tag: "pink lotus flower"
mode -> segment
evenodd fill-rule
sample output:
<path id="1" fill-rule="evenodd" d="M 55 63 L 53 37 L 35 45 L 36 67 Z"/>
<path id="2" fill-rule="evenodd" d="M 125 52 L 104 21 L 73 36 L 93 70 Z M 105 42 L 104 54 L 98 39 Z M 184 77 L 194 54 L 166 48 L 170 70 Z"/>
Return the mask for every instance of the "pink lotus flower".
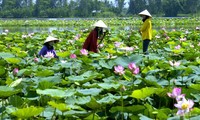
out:
<path id="1" fill-rule="evenodd" d="M 168 96 L 172 98 L 175 98 L 181 95 L 181 88 L 174 88 L 172 92 L 173 93 L 167 93 Z"/>
<path id="2" fill-rule="evenodd" d="M 163 33 L 163 36 L 166 37 L 168 36 L 167 33 Z"/>
<path id="3" fill-rule="evenodd" d="M 46 56 L 45 54 L 44 57 L 49 58 L 54 58 L 54 54 L 51 52 L 47 52 Z"/>
<path id="4" fill-rule="evenodd" d="M 128 64 L 128 68 L 131 70 L 133 70 L 137 68 L 136 64 L 133 62 Z"/>
<path id="5" fill-rule="evenodd" d="M 82 55 L 88 55 L 88 51 L 85 49 L 81 49 L 80 51 Z"/>
<path id="6" fill-rule="evenodd" d="M 122 75 L 125 73 L 124 68 L 123 66 L 119 65 L 114 67 L 115 71 L 113 71 L 117 74 Z"/>
<path id="7" fill-rule="evenodd" d="M 134 74 L 138 74 L 140 70 L 139 67 L 138 68 L 134 62 L 131 63 L 129 63 L 128 67 L 132 72 Z"/>
<path id="8" fill-rule="evenodd" d="M 120 49 L 128 51 L 133 51 L 135 49 L 132 47 L 123 47 Z"/>
<path id="9" fill-rule="evenodd" d="M 179 45 L 175 46 L 175 50 L 176 48 L 177 50 L 181 48 L 181 47 L 182 46 Z"/>
<path id="10" fill-rule="evenodd" d="M 71 54 L 70 57 L 72 59 L 76 59 L 77 58 L 76 54 Z"/>
<path id="11" fill-rule="evenodd" d="M 194 104 L 195 103 L 191 100 L 186 100 L 184 96 L 183 98 L 180 102 L 179 100 L 178 103 L 173 105 L 177 108 L 178 108 L 177 115 L 181 115 L 182 116 L 191 111 L 192 108 Z"/>
<path id="12" fill-rule="evenodd" d="M 169 40 L 171 38 L 168 36 L 167 35 L 166 40 Z"/>
<path id="13" fill-rule="evenodd" d="M 141 71 L 140 70 L 138 66 L 135 70 L 134 68 L 133 74 L 137 74 Z"/>
<path id="14" fill-rule="evenodd" d="M 74 40 L 78 40 L 79 39 L 81 35 L 79 34 L 77 34 L 74 38 Z"/>
<path id="15" fill-rule="evenodd" d="M 34 58 L 34 62 L 39 62 L 39 59 L 38 58 Z"/>
<path id="16" fill-rule="evenodd" d="M 174 88 L 172 92 L 173 93 L 167 93 L 168 96 L 172 98 L 176 99 L 176 101 L 178 101 L 183 100 L 181 99 L 185 97 L 185 94 L 181 94 L 181 88 Z"/>
<path id="17" fill-rule="evenodd" d="M 182 41 L 186 41 L 186 38 L 180 38 L 181 43 Z"/>
<path id="18" fill-rule="evenodd" d="M 121 46 L 120 45 L 123 43 L 119 42 L 115 42 L 114 44 L 116 48 L 117 46 L 117 48 Z"/>
<path id="19" fill-rule="evenodd" d="M 175 62 L 177 61 L 172 62 L 174 61 L 169 61 L 169 63 L 171 66 L 175 66 L 176 67 L 180 65 L 182 63 L 179 61 Z"/>
<path id="20" fill-rule="evenodd" d="M 99 43 L 98 48 L 102 48 L 104 46 L 103 42 L 102 44 L 100 44 Z"/>
<path id="21" fill-rule="evenodd" d="M 14 68 L 13 71 L 13 75 L 16 75 L 19 71 L 19 69 L 18 68 Z"/>

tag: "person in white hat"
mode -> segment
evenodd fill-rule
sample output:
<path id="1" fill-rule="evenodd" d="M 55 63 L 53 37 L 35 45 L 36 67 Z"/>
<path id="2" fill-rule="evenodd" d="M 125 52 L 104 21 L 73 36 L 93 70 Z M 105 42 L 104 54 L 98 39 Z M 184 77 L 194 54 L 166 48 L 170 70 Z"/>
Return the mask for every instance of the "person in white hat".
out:
<path id="1" fill-rule="evenodd" d="M 90 33 L 84 43 L 82 48 L 87 50 L 90 51 L 97 53 L 98 51 L 98 45 L 97 41 L 100 40 L 102 41 L 106 34 L 106 32 L 103 32 L 104 27 L 106 29 L 107 27 L 105 23 L 101 20 L 97 21 L 93 26 L 95 27 Z"/>
<path id="2" fill-rule="evenodd" d="M 55 43 L 59 42 L 59 39 L 56 38 L 51 36 L 48 36 L 44 42 L 44 46 L 43 47 L 38 54 L 40 55 L 38 56 L 47 57 L 51 57 L 58 58 L 58 56 L 57 56 L 53 46 Z"/>
<path id="3" fill-rule="evenodd" d="M 143 42 L 143 53 L 146 55 L 150 54 L 148 52 L 148 47 L 150 42 L 152 38 L 152 26 L 151 19 L 152 17 L 150 13 L 146 10 L 143 11 L 138 14 L 142 17 L 143 24 L 139 30 L 140 35 L 141 34 Z"/>

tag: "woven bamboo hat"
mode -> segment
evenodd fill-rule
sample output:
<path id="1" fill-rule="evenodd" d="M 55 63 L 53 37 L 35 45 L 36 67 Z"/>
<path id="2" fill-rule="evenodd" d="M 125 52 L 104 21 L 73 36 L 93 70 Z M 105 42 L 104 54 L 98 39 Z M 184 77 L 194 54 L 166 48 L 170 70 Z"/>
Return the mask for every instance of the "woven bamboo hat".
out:
<path id="1" fill-rule="evenodd" d="M 149 14 L 148 10 L 145 10 L 141 12 L 140 11 L 139 15 L 145 15 L 151 17 L 152 17 L 150 13 Z"/>
<path id="2" fill-rule="evenodd" d="M 60 40 L 54 37 L 50 36 L 48 36 L 44 42 L 44 44 L 51 41 L 59 42 Z"/>
<path id="3" fill-rule="evenodd" d="M 107 25 L 101 20 L 97 21 L 93 26 L 98 27 L 107 28 Z"/>

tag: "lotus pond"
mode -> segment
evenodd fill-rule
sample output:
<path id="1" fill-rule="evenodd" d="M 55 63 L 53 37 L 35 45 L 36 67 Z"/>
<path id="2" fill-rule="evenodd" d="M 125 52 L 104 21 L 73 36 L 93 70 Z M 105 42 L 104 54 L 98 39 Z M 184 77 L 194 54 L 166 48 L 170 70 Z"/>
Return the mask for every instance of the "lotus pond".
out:
<path id="1" fill-rule="evenodd" d="M 188 18 L 184 19 L 154 19 L 153 24 L 159 29 L 154 29 L 153 34 L 153 39 L 149 48 L 150 55 L 146 56 L 142 55 L 142 46 L 141 37 L 134 28 L 136 24 L 140 25 L 141 23 L 139 19 L 134 20 L 130 19 L 105 19 L 105 23 L 109 26 L 109 33 L 104 39 L 99 49 L 100 53 L 82 53 L 82 45 L 90 31 L 90 26 L 95 20 L 62 21 L 64 20 L 52 21 L 16 21 L 1 21 L 1 26 L 23 26 L 25 23 L 30 26 L 53 24 L 71 25 L 75 29 L 67 30 L 54 30 L 50 33 L 47 31 L 30 33 L 24 32 L 9 32 L 9 29 L 4 30 L 0 35 L 0 101 L 0 119 L 42 119 L 91 120 L 120 120 L 153 120 L 151 119 L 162 120 L 186 119 L 195 120 L 200 119 L 200 110 L 199 108 L 200 96 L 200 29 L 199 18 Z M 42 47 L 43 42 L 49 34 L 58 37 L 61 41 L 55 47 L 59 59 L 38 57 L 37 54 Z M 185 24 L 179 28 L 176 26 L 179 24 Z M 130 29 L 124 29 L 126 26 L 131 26 Z"/>

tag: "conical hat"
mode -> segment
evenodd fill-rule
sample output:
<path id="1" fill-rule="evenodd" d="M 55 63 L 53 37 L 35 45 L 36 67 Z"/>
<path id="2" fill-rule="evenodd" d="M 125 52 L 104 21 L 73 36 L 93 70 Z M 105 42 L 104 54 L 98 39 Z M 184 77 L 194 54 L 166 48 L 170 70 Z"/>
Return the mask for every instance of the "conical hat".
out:
<path id="1" fill-rule="evenodd" d="M 107 28 L 107 25 L 101 20 L 97 21 L 93 26 L 98 27 Z"/>
<path id="2" fill-rule="evenodd" d="M 44 42 L 44 44 L 51 41 L 55 41 L 59 42 L 59 39 L 56 38 L 51 36 L 48 36 Z"/>
<path id="3" fill-rule="evenodd" d="M 141 12 L 140 11 L 139 15 L 145 15 L 151 17 L 152 17 L 150 13 L 149 14 L 148 10 L 145 10 Z"/>

